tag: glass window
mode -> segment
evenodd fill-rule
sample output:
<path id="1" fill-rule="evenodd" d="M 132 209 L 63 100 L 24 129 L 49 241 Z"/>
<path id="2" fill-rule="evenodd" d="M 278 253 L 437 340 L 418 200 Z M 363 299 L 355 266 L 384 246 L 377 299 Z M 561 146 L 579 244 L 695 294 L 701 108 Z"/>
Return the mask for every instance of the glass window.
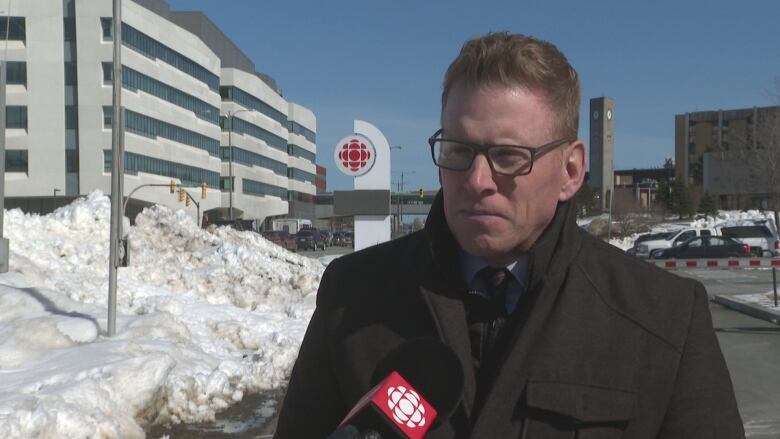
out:
<path id="1" fill-rule="evenodd" d="M 73 86 L 77 85 L 77 66 L 76 62 L 69 61 L 64 63 L 64 67 L 65 83 L 66 86 Z"/>
<path id="2" fill-rule="evenodd" d="M 287 152 L 287 141 L 283 138 L 247 121 L 237 117 L 231 117 L 232 123 L 226 123 L 228 120 L 222 120 L 220 124 L 225 132 L 225 126 L 232 125 L 232 130 L 235 132 L 249 135 L 263 141 L 268 145 L 280 151 Z"/>
<path id="3" fill-rule="evenodd" d="M 25 129 L 25 131 L 28 127 L 27 122 L 27 106 L 6 106 L 6 127 L 10 129 L 12 128 Z"/>
<path id="4" fill-rule="evenodd" d="M 6 157 L 5 162 L 6 172 L 21 172 L 28 173 L 28 150 L 6 150 Z"/>
<path id="5" fill-rule="evenodd" d="M 314 184 L 316 179 L 316 175 L 296 168 L 288 168 L 288 173 L 289 177 L 302 182 L 308 182 Z"/>
<path id="6" fill-rule="evenodd" d="M 65 106 L 65 129 L 78 129 L 78 110 L 76 106 Z"/>
<path id="7" fill-rule="evenodd" d="M 79 172 L 79 163 L 78 150 L 70 149 L 66 149 L 66 173 L 75 173 Z"/>
<path id="8" fill-rule="evenodd" d="M 233 147 L 233 162 L 243 164 L 249 166 L 254 166 L 270 170 L 278 175 L 286 176 L 287 168 L 286 163 L 280 162 L 253 152 L 242 149 L 243 148 Z M 230 149 L 227 147 L 221 147 L 221 155 L 222 161 L 230 161 Z"/>
<path id="9" fill-rule="evenodd" d="M 311 163 L 315 163 L 316 158 L 316 154 L 305 149 L 297 145 L 293 144 L 288 144 L 288 154 L 291 156 L 303 158 L 311 162 Z"/>
<path id="10" fill-rule="evenodd" d="M 123 87 L 134 91 L 141 90 L 145 92 L 188 110 L 192 111 L 196 116 L 215 124 L 219 124 L 219 108 L 213 106 L 193 96 L 128 67 L 123 65 L 122 72 Z M 110 83 L 113 76 L 113 63 L 103 63 L 104 82 L 107 78 Z"/>
<path id="11" fill-rule="evenodd" d="M 218 139 L 214 139 L 178 126 L 167 123 L 127 109 L 125 113 L 126 118 L 125 125 L 127 131 L 136 134 L 151 138 L 162 137 L 177 142 L 195 147 L 207 151 L 211 156 L 220 157 L 220 148 Z M 104 119 L 104 128 L 110 127 L 112 107 L 103 107 Z"/>
<path id="12" fill-rule="evenodd" d="M 64 41 L 76 41 L 76 34 L 75 17 L 65 17 L 63 20 L 64 37 Z"/>
<path id="13" fill-rule="evenodd" d="M 6 65 L 6 80 L 7 84 L 12 84 L 25 85 L 25 87 L 27 83 L 26 66 L 26 62 L 10 61 Z"/>
<path id="14" fill-rule="evenodd" d="M 26 34 L 25 17 L 0 17 L 0 40 L 5 40 L 7 33 L 8 37 L 8 40 L 25 41 Z"/>
<path id="15" fill-rule="evenodd" d="M 273 196 L 285 199 L 287 198 L 287 189 L 280 187 L 248 179 L 242 179 L 242 192 L 249 195 L 269 196 Z"/>
<path id="16" fill-rule="evenodd" d="M 104 106 L 103 109 L 103 124 L 104 128 L 111 128 L 112 126 L 113 112 L 113 108 L 110 106 Z"/>
<path id="17" fill-rule="evenodd" d="M 286 114 L 272 107 L 272 106 L 247 92 L 239 88 L 232 86 L 224 86 L 220 88 L 220 94 L 223 101 L 233 101 L 238 103 L 246 108 L 255 110 L 276 121 L 286 128 L 288 122 Z"/>
<path id="18" fill-rule="evenodd" d="M 122 23 L 122 41 L 124 45 L 148 57 L 160 60 L 206 84 L 211 90 L 219 91 L 219 77 L 204 67 L 198 64 L 192 60 L 150 37 L 125 23 Z M 101 17 L 101 24 L 103 31 L 103 39 L 110 39 L 112 31 L 111 17 Z"/>
<path id="19" fill-rule="evenodd" d="M 190 186 L 198 186 L 204 181 L 211 187 L 216 187 L 220 182 L 220 178 L 219 173 L 174 162 L 163 160 L 128 152 L 125 152 L 124 168 L 126 172 L 135 174 L 142 172 L 174 178 L 180 179 L 183 185 Z M 112 150 L 104 150 L 104 172 L 111 172 L 113 154 Z"/>
<path id="20" fill-rule="evenodd" d="M 103 62 L 102 65 L 103 76 L 103 80 L 104 84 L 111 84 L 113 81 L 113 63 L 111 62 Z"/>
<path id="21" fill-rule="evenodd" d="M 295 134 L 301 135 L 311 142 L 316 144 L 316 134 L 312 131 L 293 121 L 289 121 L 289 131 Z"/>
<path id="22" fill-rule="evenodd" d="M 102 36 L 104 40 L 108 40 L 112 39 L 113 32 L 112 25 L 112 19 L 108 17 L 100 17 L 102 32 Z"/>
<path id="23" fill-rule="evenodd" d="M 231 187 L 230 181 L 230 177 L 221 177 L 220 180 L 220 190 L 226 191 L 230 191 Z"/>

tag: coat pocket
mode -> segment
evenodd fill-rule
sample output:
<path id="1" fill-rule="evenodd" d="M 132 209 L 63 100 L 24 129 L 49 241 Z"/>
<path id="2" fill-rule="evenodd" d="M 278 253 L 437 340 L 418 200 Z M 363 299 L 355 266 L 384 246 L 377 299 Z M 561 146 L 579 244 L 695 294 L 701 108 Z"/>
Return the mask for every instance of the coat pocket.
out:
<path id="1" fill-rule="evenodd" d="M 636 419 L 636 394 L 630 391 L 580 384 L 533 380 L 528 383 L 526 397 L 524 439 L 544 438 L 557 439 L 619 439 L 631 420 Z"/>

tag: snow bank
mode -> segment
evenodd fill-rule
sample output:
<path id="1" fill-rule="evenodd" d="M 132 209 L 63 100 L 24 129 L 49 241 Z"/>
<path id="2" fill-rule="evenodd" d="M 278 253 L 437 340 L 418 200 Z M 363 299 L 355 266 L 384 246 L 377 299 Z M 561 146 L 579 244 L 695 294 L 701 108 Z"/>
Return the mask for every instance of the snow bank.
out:
<path id="1" fill-rule="evenodd" d="M 5 213 L 5 235 L 11 240 L 10 273 L 0 276 L 0 419 L 0 437 L 84 437 L 129 438 L 144 437 L 143 427 L 150 423 L 212 421 L 215 411 L 241 400 L 244 394 L 279 387 L 289 374 L 313 308 L 316 290 L 323 270 L 321 262 L 290 253 L 253 233 L 221 228 L 205 231 L 197 227 L 191 215 L 157 206 L 145 210 L 129 230 L 131 266 L 119 269 L 117 336 L 105 338 L 110 200 L 98 191 L 46 216 L 26 215 L 17 209 Z"/>

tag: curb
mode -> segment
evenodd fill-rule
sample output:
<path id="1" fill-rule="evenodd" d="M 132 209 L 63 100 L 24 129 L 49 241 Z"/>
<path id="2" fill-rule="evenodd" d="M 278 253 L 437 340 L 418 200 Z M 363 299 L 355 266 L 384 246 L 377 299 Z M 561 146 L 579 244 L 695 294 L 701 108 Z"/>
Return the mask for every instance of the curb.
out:
<path id="1" fill-rule="evenodd" d="M 773 311 L 761 306 L 746 302 L 738 299 L 738 296 L 717 295 L 713 297 L 713 301 L 728 308 L 759 319 L 764 320 L 777 325 L 780 325 L 780 306 L 777 311 Z"/>

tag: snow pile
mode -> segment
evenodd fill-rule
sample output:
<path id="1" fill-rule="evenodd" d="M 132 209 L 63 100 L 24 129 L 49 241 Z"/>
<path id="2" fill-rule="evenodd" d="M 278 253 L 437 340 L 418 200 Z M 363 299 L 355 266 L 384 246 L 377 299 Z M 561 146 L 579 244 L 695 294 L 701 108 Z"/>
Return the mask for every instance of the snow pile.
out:
<path id="1" fill-rule="evenodd" d="M 5 212 L 5 235 L 11 243 L 10 273 L 0 276 L 0 420 L 0 437 L 144 437 L 142 427 L 150 423 L 212 421 L 215 411 L 241 400 L 245 393 L 277 388 L 288 376 L 314 306 L 315 294 L 324 267 L 318 261 L 292 254 L 253 233 L 221 228 L 203 231 L 190 215 L 158 206 L 145 210 L 129 230 L 131 267 L 119 268 L 117 336 L 105 338 L 110 200 L 98 191 L 47 216 L 27 215 L 18 210 Z"/>

